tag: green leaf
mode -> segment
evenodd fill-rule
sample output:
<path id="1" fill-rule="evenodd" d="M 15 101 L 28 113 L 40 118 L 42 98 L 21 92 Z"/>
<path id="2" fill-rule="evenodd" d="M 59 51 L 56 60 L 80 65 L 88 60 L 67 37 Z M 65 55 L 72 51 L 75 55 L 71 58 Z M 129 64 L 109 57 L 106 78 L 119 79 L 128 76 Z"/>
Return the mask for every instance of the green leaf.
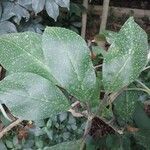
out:
<path id="1" fill-rule="evenodd" d="M 134 114 L 134 118 L 135 124 L 136 124 L 138 128 L 148 130 L 150 130 L 150 119 L 147 115 L 144 110 L 144 107 L 142 105 L 144 104 L 138 103 L 137 104 L 136 109 Z"/>
<path id="2" fill-rule="evenodd" d="M 21 18 L 25 18 L 27 21 L 30 17 L 30 14 L 29 13 L 25 8 L 14 2 L 3 2 L 2 5 L 3 9 L 4 7 L 3 12 L 1 17 L 1 21 L 5 21 L 13 17 L 15 18 L 13 18 L 16 23 L 19 24 L 21 20 Z"/>
<path id="3" fill-rule="evenodd" d="M 44 148 L 44 150 L 71 150 L 69 149 L 74 150 L 79 150 L 81 145 L 82 140 L 78 140 L 76 141 L 66 142 L 59 144 L 56 145 L 51 147 Z"/>
<path id="4" fill-rule="evenodd" d="M 142 70 L 145 66 L 147 62 L 148 49 L 148 45 L 147 36 L 144 30 L 137 25 L 134 21 L 133 18 L 129 18 L 125 24 L 123 26 L 119 32 L 115 40 L 111 45 L 107 53 L 104 58 L 103 69 L 103 82 L 105 90 L 108 92 L 118 91 L 121 88 L 133 82 L 139 75 Z"/>
<path id="5" fill-rule="evenodd" d="M 62 93 L 53 83 L 46 79 L 38 75 L 30 73 L 15 73 L 13 74 L 8 76 L 3 80 L 1 81 L 0 88 L 0 101 L 6 105 L 15 116 L 23 119 L 30 120 L 36 120 L 51 117 L 62 111 L 66 111 L 69 107 L 68 102 L 64 95 Z"/>
<path id="6" fill-rule="evenodd" d="M 6 142 L 6 146 L 11 149 L 14 147 L 13 142 L 8 140 L 4 141 Z"/>
<path id="7" fill-rule="evenodd" d="M 39 34 L 31 32 L 25 32 L 23 33 L 16 33 L 4 35 L 0 37 L 0 62 L 5 69 L 9 71 L 16 72 L 31 72 L 42 76 L 47 79 L 52 80 L 53 77 L 51 76 L 49 67 L 48 67 L 44 61 L 44 57 L 42 48 L 41 44 L 42 36 Z"/>
<path id="8" fill-rule="evenodd" d="M 68 116 L 67 112 L 62 112 L 64 113 L 59 114 L 59 118 L 60 122 L 62 122 L 67 119 L 67 115 Z"/>
<path id="9" fill-rule="evenodd" d="M 59 14 L 59 7 L 56 3 L 55 0 L 46 0 L 46 5 L 45 3 L 46 7 L 46 10 L 49 16 L 51 17 L 56 21 Z"/>
<path id="10" fill-rule="evenodd" d="M 46 0 L 32 0 L 32 7 L 34 11 L 36 14 L 40 12 L 44 9 L 45 1 Z"/>
<path id="11" fill-rule="evenodd" d="M 16 72 L 22 72 L 22 74 L 26 72 L 34 73 L 43 77 L 41 80 L 44 80 L 48 79 L 51 84 L 53 91 L 57 88 L 55 85 L 61 86 L 65 89 L 71 94 L 78 98 L 79 100 L 84 101 L 88 101 L 92 103 L 96 101 L 98 102 L 98 87 L 96 81 L 95 71 L 94 71 L 90 57 L 88 52 L 88 48 L 84 40 L 79 36 L 75 33 L 66 29 L 51 27 L 53 28 L 47 28 L 43 36 L 43 50 L 41 45 L 42 35 L 30 32 L 9 34 L 10 35 L 4 35 L 0 37 L 0 62 L 4 68 L 11 73 Z M 6 104 L 11 101 L 7 106 L 13 107 L 16 105 L 14 100 L 9 98 L 9 102 L 5 101 Z M 20 110 L 17 106 L 18 112 L 13 108 L 13 112 L 17 112 L 16 115 L 18 115 Z M 24 114 L 26 118 L 31 116 Z M 93 102 L 92 100 L 94 92 L 95 93 Z M 18 102 L 20 98 L 16 99 L 14 99 Z M 4 79 L 3 86 L 5 83 Z M 11 88 L 14 89 L 13 85 Z"/>
<path id="12" fill-rule="evenodd" d="M 28 10 L 32 11 L 32 0 L 17 0 L 17 4 L 19 4 L 20 5 Z"/>
<path id="13" fill-rule="evenodd" d="M 7 150 L 7 149 L 3 141 L 1 139 L 0 142 L 0 149 L 3 150 Z"/>
<path id="14" fill-rule="evenodd" d="M 146 148 L 146 150 L 149 150 L 150 148 L 150 140 L 149 136 L 150 134 L 150 130 L 139 130 L 139 131 L 134 133 L 133 135 L 136 140 L 136 142 Z"/>
<path id="15" fill-rule="evenodd" d="M 55 78 L 58 82 L 60 86 L 64 88 L 71 94 L 77 98 L 82 101 L 90 101 L 92 97 L 93 92 L 97 90 L 96 86 L 96 77 L 94 69 L 88 52 L 89 50 L 85 41 L 78 35 L 76 33 L 69 30 L 60 28 L 50 27 L 51 28 L 46 28 L 46 29 L 43 35 L 42 42 L 43 51 L 44 51 L 45 60 L 47 64 L 51 69 L 51 73 Z"/>
<path id="16" fill-rule="evenodd" d="M 106 53 L 106 51 L 102 48 L 99 46 L 94 46 L 93 45 L 92 50 L 96 55 L 98 55 L 102 54 L 104 56 Z"/>
<path id="17" fill-rule="evenodd" d="M 62 7 L 67 7 L 69 10 L 70 0 L 55 0 L 58 5 Z"/>
<path id="18" fill-rule="evenodd" d="M 8 21 L 2 21 L 4 22 L 0 22 L 0 35 L 8 33 L 12 33 L 17 32 L 16 26 L 12 23 Z"/>
<path id="19" fill-rule="evenodd" d="M 107 31 L 105 31 L 101 34 L 105 36 L 106 40 L 109 44 L 112 44 L 114 42 L 116 38 L 118 33 L 111 31 L 105 30 Z"/>
<path id="20" fill-rule="evenodd" d="M 122 124 L 132 123 L 133 121 L 132 122 L 133 118 L 133 115 L 135 111 L 136 106 L 138 101 L 138 93 L 134 91 L 125 91 L 117 97 L 113 104 L 114 104 L 114 108 L 115 116 L 116 116 L 119 123 Z"/>

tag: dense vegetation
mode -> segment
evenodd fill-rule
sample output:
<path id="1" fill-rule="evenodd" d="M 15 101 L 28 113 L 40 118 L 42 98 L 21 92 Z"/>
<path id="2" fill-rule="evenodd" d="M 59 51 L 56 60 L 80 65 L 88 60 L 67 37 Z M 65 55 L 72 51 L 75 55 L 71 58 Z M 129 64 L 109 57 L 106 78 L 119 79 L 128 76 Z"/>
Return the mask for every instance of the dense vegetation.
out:
<path id="1" fill-rule="evenodd" d="M 22 149 L 67 150 L 71 149 L 75 150 L 124 149 L 135 149 L 146 150 L 150 149 L 150 141 L 148 137 L 150 133 L 149 102 L 150 93 L 149 54 L 150 55 L 147 35 L 143 29 L 134 21 L 133 17 L 129 18 L 121 28 L 119 32 L 104 31 L 101 35 L 97 35 L 95 42 L 88 46 L 84 39 L 74 32 L 65 28 L 57 27 L 44 27 L 44 20 L 40 25 L 40 21 L 33 24 L 33 20 L 49 16 L 56 20 L 59 13 L 59 6 L 65 7 L 69 8 L 69 1 L 50 0 L 42 1 L 26 1 L 17 0 L 13 1 L 2 1 L 0 7 L 1 17 L 0 30 L 1 34 L 0 39 L 0 63 L 6 70 L 6 77 L 0 82 L 1 121 L 5 126 L 9 125 L 11 121 L 17 120 L 22 123 L 11 131 L 4 135 L 0 143 L 0 149 Z M 73 3 L 72 2 L 70 12 L 66 12 L 69 19 L 79 19 L 81 14 L 80 6 Z M 73 30 L 79 32 L 79 25 L 78 23 L 66 25 Z M 107 43 L 107 48 L 99 47 L 102 40 Z M 19 31 L 31 31 L 29 32 L 5 34 Z M 76 12 L 80 8 L 80 15 Z M 73 28 L 75 24 L 77 28 Z"/>

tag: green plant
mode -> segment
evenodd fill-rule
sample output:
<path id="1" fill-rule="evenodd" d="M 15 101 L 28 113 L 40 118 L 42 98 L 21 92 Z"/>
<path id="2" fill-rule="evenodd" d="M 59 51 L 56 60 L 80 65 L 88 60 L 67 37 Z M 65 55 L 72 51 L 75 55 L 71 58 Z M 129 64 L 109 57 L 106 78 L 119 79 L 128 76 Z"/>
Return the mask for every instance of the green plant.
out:
<path id="1" fill-rule="evenodd" d="M 0 34 L 10 33 L 19 31 L 20 32 L 27 31 L 31 31 L 35 32 L 40 33 L 44 30 L 43 19 L 43 14 L 47 14 L 48 16 L 52 18 L 56 21 L 58 16 L 59 16 L 59 8 L 62 7 L 69 9 L 70 5 L 70 0 L 1 0 L 0 3 Z"/>
<path id="2" fill-rule="evenodd" d="M 55 145 L 59 143 L 66 142 L 80 138 L 82 136 L 84 129 L 85 123 L 83 122 L 85 119 L 78 118 L 74 118 L 71 114 L 72 113 L 65 112 L 48 119 L 40 120 L 36 121 L 32 124 L 26 121 L 22 122 L 22 124 L 6 134 L 2 139 L 3 145 L 5 144 L 8 150 L 9 149 L 30 149 L 34 150 L 41 149 Z M 4 149 L 0 144 L 0 149 Z M 24 123 L 25 127 L 23 125 Z"/>
<path id="3" fill-rule="evenodd" d="M 73 32 L 66 29 L 53 27 L 47 27 L 42 35 L 35 33 L 28 32 L 5 35 L 0 37 L 0 63 L 7 69 L 9 73 L 0 83 L 0 100 L 1 104 L 5 104 L 14 116 L 23 120 L 37 120 L 47 118 L 68 110 L 71 111 L 74 116 L 78 115 L 87 117 L 87 123 L 85 129 L 84 138 L 78 141 L 66 143 L 52 147 L 48 147 L 45 149 L 62 149 L 69 150 L 71 145 L 76 149 L 96 150 L 101 148 L 110 149 L 133 148 L 139 144 L 143 148 L 150 148 L 149 140 L 145 138 L 147 136 L 144 131 L 150 129 L 150 120 L 143 108 L 144 102 L 139 100 L 138 94 L 141 92 L 145 92 L 149 97 L 150 93 L 150 89 L 140 81 L 138 79 L 139 75 L 145 68 L 148 62 L 148 45 L 146 33 L 134 22 L 133 18 L 129 18 L 118 33 L 114 37 L 110 35 L 106 38 L 111 45 L 108 50 L 108 52 L 103 53 L 103 61 L 102 76 L 96 76 L 95 71 L 90 56 L 90 52 L 85 41 L 80 36 Z M 80 102 L 81 110 L 78 108 L 74 110 L 73 106 L 70 110 L 70 105 L 75 101 L 70 100 L 66 94 L 63 94 L 66 92 Z M 104 95 L 100 101 L 99 99 L 100 90 Z M 143 138 L 142 142 L 138 139 Z M 3 109 L 3 114 L 8 115 L 5 113 Z"/>

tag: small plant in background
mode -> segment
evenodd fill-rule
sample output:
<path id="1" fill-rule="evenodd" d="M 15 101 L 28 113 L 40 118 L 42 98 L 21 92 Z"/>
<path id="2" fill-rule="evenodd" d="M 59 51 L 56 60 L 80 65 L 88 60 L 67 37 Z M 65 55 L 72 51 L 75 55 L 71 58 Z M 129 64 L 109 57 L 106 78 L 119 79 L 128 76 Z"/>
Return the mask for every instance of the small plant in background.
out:
<path id="1" fill-rule="evenodd" d="M 52 118 L 47 119 L 43 120 L 39 120 L 31 124 L 29 122 L 25 122 L 18 127 L 13 129 L 13 132 L 9 132 L 2 140 L 3 140 L 3 145 L 9 149 L 43 149 L 47 147 L 49 147 L 56 144 L 68 141 L 79 139 L 82 135 L 84 130 L 85 124 L 83 121 L 85 121 L 85 119 L 77 119 L 73 117 L 70 113 L 64 112 Z M 0 146 L 1 150 L 2 149 L 1 147 L 2 143 Z M 25 126 L 23 125 L 24 123 L 25 125 Z"/>
<path id="2" fill-rule="evenodd" d="M 52 145 L 57 143 L 64 142 L 51 147 L 45 147 L 44 149 L 52 150 L 71 149 L 77 150 L 119 149 L 135 149 L 140 145 L 141 149 L 150 149 L 148 137 L 150 128 L 150 120 L 144 109 L 145 103 L 149 102 L 147 98 L 142 99 L 140 95 L 144 93 L 149 98 L 150 92 L 148 85 L 141 82 L 139 76 L 143 70 L 145 71 L 149 68 L 148 63 L 148 45 L 147 36 L 143 29 L 138 26 L 132 17 L 127 20 L 118 33 L 114 33 L 104 34 L 107 41 L 110 45 L 107 51 L 101 48 L 98 54 L 101 53 L 102 63 L 102 69 L 95 69 L 90 56 L 90 51 L 85 41 L 77 34 L 67 29 L 56 27 L 47 27 L 42 35 L 30 32 L 8 34 L 0 37 L 0 62 L 8 72 L 7 76 L 0 82 L 0 96 L 1 108 L 4 116 L 10 119 L 4 109 L 4 104 L 10 111 L 15 118 L 20 121 L 25 120 L 31 120 L 35 121 L 55 116 L 61 112 L 70 111 L 73 116 L 83 117 L 87 118 L 83 136 L 80 137 L 80 133 L 71 135 L 70 131 L 77 130 L 81 126 L 77 126 L 72 116 L 66 113 L 62 113 L 58 116 L 60 123 L 54 123 L 50 120 L 42 128 L 49 138 L 48 142 L 53 141 Z M 39 148 L 43 148 L 45 140 L 41 140 L 35 144 Z M 9 140 L 6 145 L 14 148 Z M 67 127 L 60 122 L 65 122 L 68 119 Z M 60 130 L 64 130 L 62 136 L 58 135 Z M 53 135 L 54 128 L 60 129 Z M 75 98 L 73 100 L 68 98 L 67 94 Z M 73 141 L 65 142 L 71 139 L 75 139 Z"/>
<path id="3" fill-rule="evenodd" d="M 0 34 L 12 33 L 17 32 L 21 32 L 30 31 L 42 34 L 44 30 L 46 25 L 55 26 L 59 26 L 66 27 L 78 33 L 80 31 L 81 23 L 81 16 L 82 12 L 84 9 L 82 5 L 71 2 L 70 4 L 70 0 L 30 0 L 26 1 L 22 0 L 2 0 L 0 3 Z"/>

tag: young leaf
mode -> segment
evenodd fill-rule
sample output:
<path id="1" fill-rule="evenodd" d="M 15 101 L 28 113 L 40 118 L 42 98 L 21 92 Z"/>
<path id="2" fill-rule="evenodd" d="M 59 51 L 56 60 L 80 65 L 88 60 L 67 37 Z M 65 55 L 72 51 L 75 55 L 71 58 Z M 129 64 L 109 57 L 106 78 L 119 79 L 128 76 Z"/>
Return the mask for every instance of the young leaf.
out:
<path id="1" fill-rule="evenodd" d="M 96 56 L 101 54 L 102 55 L 104 56 L 107 52 L 101 47 L 99 46 L 94 46 L 93 45 L 92 50 L 96 55 Z"/>
<path id="2" fill-rule="evenodd" d="M 106 41 L 110 44 L 111 44 L 115 41 L 115 37 L 116 38 L 118 33 L 111 31 L 105 30 L 107 31 L 105 31 L 101 34 L 104 35 L 106 39 Z"/>
<path id="3" fill-rule="evenodd" d="M 56 114 L 60 112 L 65 111 L 68 109 L 69 105 L 67 100 L 60 90 L 51 82 L 48 80 L 38 75 L 30 73 L 15 73 L 13 74 L 8 76 L 3 80 L 1 81 L 0 88 L 0 99 L 1 103 L 3 103 L 9 108 L 13 115 L 19 118 L 29 120 L 36 120 L 51 117 Z"/>
<path id="4" fill-rule="evenodd" d="M 60 28 L 50 27 L 51 28 L 46 28 L 46 29 L 43 35 L 42 42 L 42 46 L 46 64 L 48 65 L 51 70 L 51 73 L 55 78 L 58 82 L 60 86 L 64 88 L 71 94 L 76 97 L 80 100 L 84 101 L 88 101 L 91 100 L 91 96 L 95 90 L 96 89 L 96 77 L 95 73 L 90 57 L 88 50 L 89 52 L 89 50 L 85 41 L 78 35 L 76 33 L 69 30 Z"/>
<path id="5" fill-rule="evenodd" d="M 122 87 L 126 86 L 135 80 L 139 75 L 142 70 L 145 66 L 147 62 L 148 49 L 148 45 L 147 36 L 144 30 L 137 25 L 134 21 L 133 18 L 129 18 L 125 24 L 123 26 L 115 39 L 111 45 L 107 53 L 104 58 L 103 69 L 103 82 L 105 90 L 108 92 L 118 91 Z"/>

